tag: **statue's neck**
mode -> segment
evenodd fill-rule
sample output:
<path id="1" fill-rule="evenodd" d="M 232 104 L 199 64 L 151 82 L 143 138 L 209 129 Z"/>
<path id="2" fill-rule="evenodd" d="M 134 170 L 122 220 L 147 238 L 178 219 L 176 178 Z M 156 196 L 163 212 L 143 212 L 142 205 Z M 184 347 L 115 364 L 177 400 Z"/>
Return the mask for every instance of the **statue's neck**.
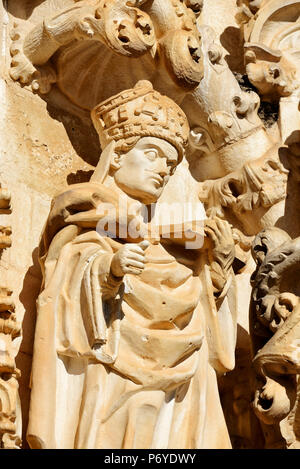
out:
<path id="1" fill-rule="evenodd" d="M 135 199 L 130 196 L 119 187 L 115 181 L 114 177 L 108 174 L 103 182 L 103 185 L 108 188 L 116 195 L 123 199 L 128 199 L 129 204 L 130 203 L 134 203 L 135 202 L 141 205 L 142 205 L 139 201 Z"/>
<path id="2" fill-rule="evenodd" d="M 130 196 L 125 192 L 117 185 L 113 176 L 108 175 L 103 182 L 103 185 L 111 190 L 114 194 L 118 196 L 120 200 L 120 204 L 127 204 L 129 208 L 130 206 L 135 208 L 133 209 L 137 216 L 142 216 L 143 219 L 146 216 L 148 222 L 151 221 L 151 215 L 153 215 L 153 204 L 147 206 L 143 204 L 139 201 Z"/>

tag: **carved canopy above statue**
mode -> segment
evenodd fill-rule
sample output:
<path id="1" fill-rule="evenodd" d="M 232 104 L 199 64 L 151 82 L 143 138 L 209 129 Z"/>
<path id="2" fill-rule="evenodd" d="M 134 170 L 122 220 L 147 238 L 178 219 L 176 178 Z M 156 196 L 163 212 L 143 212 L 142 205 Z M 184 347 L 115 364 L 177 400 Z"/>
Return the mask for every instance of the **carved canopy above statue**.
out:
<path id="1" fill-rule="evenodd" d="M 203 76 L 203 67 L 201 49 L 201 36 L 196 25 L 196 15 L 179 0 L 155 0 L 150 2 L 146 0 L 84 0 L 59 8 L 52 2 L 43 2 L 49 5 L 47 17 L 43 19 L 34 17 L 31 25 L 27 23 L 25 35 L 22 26 L 17 26 L 13 34 L 14 43 L 11 50 L 14 56 L 11 73 L 14 79 L 19 79 L 24 83 L 31 83 L 33 89 L 46 93 L 50 90 L 51 84 L 56 82 L 63 93 L 78 106 L 89 110 L 108 96 L 134 84 L 138 79 L 153 78 L 154 85 L 162 80 L 166 86 L 187 89 L 196 88 Z"/>

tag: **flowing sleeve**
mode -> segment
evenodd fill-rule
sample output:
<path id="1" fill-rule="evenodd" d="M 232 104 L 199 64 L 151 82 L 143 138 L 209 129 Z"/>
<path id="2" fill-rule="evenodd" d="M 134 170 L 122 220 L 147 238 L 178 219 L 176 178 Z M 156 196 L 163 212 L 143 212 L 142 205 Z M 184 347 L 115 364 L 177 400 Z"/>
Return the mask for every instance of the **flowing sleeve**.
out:
<path id="1" fill-rule="evenodd" d="M 236 286 L 235 278 L 233 272 L 231 272 L 217 300 L 214 295 L 214 289 L 211 277 L 209 266 L 205 265 L 202 274 L 206 292 L 205 296 L 206 306 L 205 308 L 206 312 L 206 335 L 209 348 L 210 363 L 218 373 L 224 373 L 233 369 L 235 365 L 235 352 L 237 332 L 237 309 Z"/>
<path id="2" fill-rule="evenodd" d="M 115 247 L 109 239 L 101 237 L 96 231 L 92 230 L 82 234 L 68 238 L 68 232 L 72 231 L 70 225 L 57 234 L 53 240 L 44 264 L 45 274 L 45 287 L 38 300 L 38 307 L 39 315 L 43 315 L 43 310 L 51 308 L 55 324 L 55 332 L 57 353 L 66 356 L 80 356 L 97 361 L 109 364 L 115 362 L 118 347 L 120 319 L 120 294 L 121 280 L 112 276 L 110 272 L 110 266 Z"/>

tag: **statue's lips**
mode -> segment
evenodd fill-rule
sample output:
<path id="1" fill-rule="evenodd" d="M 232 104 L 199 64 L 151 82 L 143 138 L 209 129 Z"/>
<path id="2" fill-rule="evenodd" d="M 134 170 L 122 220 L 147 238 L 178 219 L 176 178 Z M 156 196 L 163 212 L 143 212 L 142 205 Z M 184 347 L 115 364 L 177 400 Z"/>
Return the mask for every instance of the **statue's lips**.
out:
<path id="1" fill-rule="evenodd" d="M 161 181 L 156 178 L 151 178 L 151 180 L 152 180 L 160 186 L 164 185 L 163 184 L 163 181 Z"/>
<path id="2" fill-rule="evenodd" d="M 149 172 L 149 179 L 153 180 L 159 184 L 161 186 L 163 185 L 164 179 L 158 175 L 149 171 L 146 172 Z"/>

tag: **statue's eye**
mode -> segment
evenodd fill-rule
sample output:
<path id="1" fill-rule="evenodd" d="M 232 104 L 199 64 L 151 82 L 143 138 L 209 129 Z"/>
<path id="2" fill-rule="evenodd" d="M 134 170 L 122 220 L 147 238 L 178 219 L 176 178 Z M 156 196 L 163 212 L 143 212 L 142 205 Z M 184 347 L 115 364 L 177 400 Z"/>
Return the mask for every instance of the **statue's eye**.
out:
<path id="1" fill-rule="evenodd" d="M 167 165 L 170 169 L 170 174 L 172 175 L 174 172 L 176 168 L 176 161 L 170 160 L 168 160 Z"/>
<path id="2" fill-rule="evenodd" d="M 150 161 L 155 161 L 156 157 L 157 159 L 158 153 L 155 149 L 150 149 L 145 152 L 145 153 L 147 157 Z"/>

